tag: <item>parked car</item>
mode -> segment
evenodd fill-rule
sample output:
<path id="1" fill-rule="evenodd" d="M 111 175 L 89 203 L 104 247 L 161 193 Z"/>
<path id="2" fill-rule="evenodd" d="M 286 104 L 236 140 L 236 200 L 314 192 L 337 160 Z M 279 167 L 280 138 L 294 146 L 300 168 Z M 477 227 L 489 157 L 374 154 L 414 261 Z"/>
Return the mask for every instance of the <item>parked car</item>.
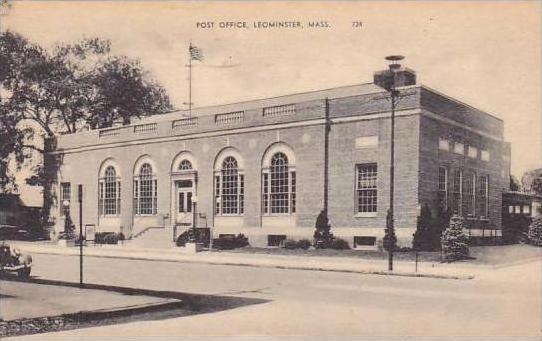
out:
<path id="1" fill-rule="evenodd" d="M 17 274 L 21 278 L 25 278 L 29 277 L 31 271 L 32 263 L 32 259 L 31 255 L 22 253 L 17 249 L 13 249 L 6 243 L 0 243 L 0 275 L 7 273 L 13 273 Z"/>
<path id="2" fill-rule="evenodd" d="M 12 225 L 8 225 L 2 224 L 4 225 L 0 225 L 0 240 L 32 240 L 32 236 L 30 232 L 23 228 L 19 226 Z"/>

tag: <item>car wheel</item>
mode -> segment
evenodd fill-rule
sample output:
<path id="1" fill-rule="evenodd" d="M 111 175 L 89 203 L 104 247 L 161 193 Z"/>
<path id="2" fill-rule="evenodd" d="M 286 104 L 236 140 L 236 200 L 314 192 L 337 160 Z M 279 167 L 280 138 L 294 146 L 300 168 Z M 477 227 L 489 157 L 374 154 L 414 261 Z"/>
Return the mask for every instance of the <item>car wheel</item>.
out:
<path id="1" fill-rule="evenodd" d="M 28 278 L 30 276 L 31 268 L 29 267 L 25 267 L 25 268 L 18 270 L 18 277 L 23 278 Z"/>

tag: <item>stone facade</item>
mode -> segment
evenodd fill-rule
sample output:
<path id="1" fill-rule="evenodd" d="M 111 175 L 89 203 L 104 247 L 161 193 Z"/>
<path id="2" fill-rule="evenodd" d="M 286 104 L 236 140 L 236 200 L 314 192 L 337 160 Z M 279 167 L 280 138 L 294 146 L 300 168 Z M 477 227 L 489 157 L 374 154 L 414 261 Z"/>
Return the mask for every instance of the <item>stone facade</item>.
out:
<path id="1" fill-rule="evenodd" d="M 358 85 L 233 104 L 193 109 L 191 118 L 184 111 L 149 117 L 127 126 L 88 131 L 59 137 L 57 152 L 62 160 L 55 192 L 60 196 L 62 183 L 70 183 L 72 220 L 78 221 L 76 195 L 77 184 L 84 186 L 83 223 L 96 225 L 97 231 L 115 231 L 134 236 L 149 227 L 182 230 L 193 223 L 185 205 L 197 205 L 197 226 L 211 227 L 213 235 L 245 233 L 252 245 L 266 246 L 270 235 L 284 235 L 291 239 L 312 238 L 316 217 L 323 208 L 326 182 L 326 127 L 329 127 L 327 176 L 328 212 L 334 235 L 344 238 L 353 246 L 355 237 L 383 237 L 389 200 L 390 134 L 390 95 L 373 84 Z M 469 215 L 473 227 L 501 229 L 501 192 L 508 187 L 510 146 L 503 140 L 503 124 L 501 120 L 423 86 L 400 87 L 401 97 L 396 110 L 395 159 L 395 219 L 399 244 L 410 246 L 420 205 L 428 203 L 436 213 L 438 204 L 439 167 L 447 167 L 449 176 L 457 168 L 465 174 L 488 177 L 488 216 Z M 376 212 L 359 211 L 358 190 L 369 182 L 359 181 L 360 168 L 376 171 Z M 152 166 L 151 198 L 144 204 L 153 205 L 142 214 L 134 209 L 136 193 L 141 193 L 139 179 L 143 163 Z M 273 181 L 270 169 L 278 152 L 288 158 L 288 174 L 281 190 Z M 263 191 L 286 191 L 284 198 L 275 200 L 277 213 L 265 212 Z M 105 185 L 108 167 L 114 168 L 116 201 L 104 198 Z M 445 138 L 451 143 L 462 143 L 466 151 L 462 154 L 439 149 L 439 140 Z M 228 156 L 236 160 L 234 177 L 219 179 Z M 231 178 L 235 183 L 235 197 L 223 194 L 218 186 L 231 186 Z M 62 228 L 61 208 L 53 207 L 53 216 L 58 216 L 57 227 Z M 184 160 L 190 161 L 191 169 L 178 169 Z M 447 176 L 448 188 L 452 188 L 452 177 Z M 234 212 L 226 208 L 234 200 Z M 198 199 L 187 202 L 187 196 Z"/>

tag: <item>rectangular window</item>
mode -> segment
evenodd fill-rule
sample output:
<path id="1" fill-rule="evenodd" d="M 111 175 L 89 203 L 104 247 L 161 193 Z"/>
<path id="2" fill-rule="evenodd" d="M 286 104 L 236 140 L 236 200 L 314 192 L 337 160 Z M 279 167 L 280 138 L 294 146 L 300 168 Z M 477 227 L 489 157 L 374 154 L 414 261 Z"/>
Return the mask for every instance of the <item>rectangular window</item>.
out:
<path id="1" fill-rule="evenodd" d="M 367 136 L 357 137 L 355 140 L 355 148 L 358 149 L 369 148 L 373 148 L 378 147 L 378 136 L 374 135 L 376 136 Z"/>
<path id="2" fill-rule="evenodd" d="M 438 179 L 438 183 L 439 199 L 441 207 L 444 211 L 447 209 L 448 205 L 447 201 L 448 193 L 448 171 L 446 167 L 439 167 Z"/>
<path id="3" fill-rule="evenodd" d="M 281 246 L 286 239 L 286 235 L 268 235 L 268 246 Z"/>
<path id="4" fill-rule="evenodd" d="M 446 139 L 442 138 L 439 138 L 439 148 L 440 150 L 449 151 L 450 149 L 450 141 Z"/>
<path id="5" fill-rule="evenodd" d="M 474 206 L 475 202 L 474 203 L 474 198 L 475 190 L 474 183 L 476 175 L 474 173 L 473 176 L 463 176 L 463 187 L 462 192 L 463 200 L 463 213 L 467 216 L 475 216 Z"/>
<path id="6" fill-rule="evenodd" d="M 363 164 L 357 166 L 357 179 L 356 184 L 357 206 L 357 213 L 377 213 L 377 164 Z"/>
<path id="7" fill-rule="evenodd" d="M 524 205 L 523 208 L 523 214 L 526 215 L 531 215 L 531 206 L 529 205 Z"/>
<path id="8" fill-rule="evenodd" d="M 478 149 L 472 146 L 468 146 L 468 157 L 475 159 L 478 157 Z"/>
<path id="9" fill-rule="evenodd" d="M 489 192 L 488 183 L 488 176 L 486 175 L 484 176 L 480 176 L 479 181 L 479 207 L 480 211 L 479 214 L 481 218 L 488 218 L 488 208 L 489 204 L 488 199 L 488 190 Z"/>
<path id="10" fill-rule="evenodd" d="M 481 159 L 484 161 L 490 161 L 490 155 L 489 151 L 485 150 L 482 150 L 481 153 Z"/>
<path id="11" fill-rule="evenodd" d="M 464 144 L 456 142 L 454 144 L 454 153 L 464 155 Z"/>
<path id="12" fill-rule="evenodd" d="M 376 237 L 372 236 L 354 236 L 354 244 L 353 242 L 354 248 L 355 248 L 359 246 L 375 246 L 376 244 Z"/>
<path id="13" fill-rule="evenodd" d="M 452 211 L 453 213 L 461 216 L 462 214 L 462 171 L 460 170 L 456 170 L 455 169 L 453 178 L 452 195 Z"/>

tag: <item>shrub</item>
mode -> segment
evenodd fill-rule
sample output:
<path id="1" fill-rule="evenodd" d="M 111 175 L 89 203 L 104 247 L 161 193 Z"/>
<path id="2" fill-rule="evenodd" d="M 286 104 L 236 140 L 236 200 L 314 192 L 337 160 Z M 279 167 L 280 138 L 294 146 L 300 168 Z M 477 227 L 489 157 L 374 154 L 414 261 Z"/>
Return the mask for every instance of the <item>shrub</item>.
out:
<path id="1" fill-rule="evenodd" d="M 343 250 L 350 249 L 348 242 L 346 240 L 339 238 L 335 238 L 331 243 L 331 248 L 337 250 Z"/>
<path id="2" fill-rule="evenodd" d="M 503 225 L 502 236 L 502 240 L 504 244 L 514 244 L 519 242 L 523 240 L 527 234 L 529 227 L 533 220 L 529 217 L 521 214 L 513 215 L 504 215 L 502 225 Z"/>
<path id="3" fill-rule="evenodd" d="M 432 217 L 431 212 L 429 207 L 426 203 L 422 208 L 420 214 L 417 219 L 417 228 L 413 236 L 412 246 L 414 250 L 425 251 L 432 251 L 440 249 L 440 244 L 441 230 L 437 227 L 436 220 Z"/>
<path id="4" fill-rule="evenodd" d="M 236 235 L 238 236 L 234 236 L 228 235 L 213 239 L 213 248 L 224 250 L 229 250 L 237 248 L 244 247 L 249 245 L 248 238 L 241 234 Z"/>
<path id="5" fill-rule="evenodd" d="M 305 250 L 309 249 L 312 244 L 308 239 L 302 239 L 297 242 L 297 247 L 301 249 Z"/>
<path id="6" fill-rule="evenodd" d="M 194 229 L 190 228 L 185 231 L 177 237 L 176 242 L 176 246 L 184 246 L 188 242 L 193 242 L 200 243 L 207 247 L 209 246 L 210 238 L 210 228 L 196 228 L 194 233 Z"/>
<path id="7" fill-rule="evenodd" d="M 99 232 L 95 234 L 94 243 L 97 244 L 118 244 L 118 241 L 124 239 L 121 239 L 121 235 L 119 232 L 119 234 L 112 232 Z"/>
<path id="8" fill-rule="evenodd" d="M 286 249 L 297 249 L 298 247 L 297 241 L 293 240 L 285 240 L 283 244 L 283 247 Z"/>
<path id="9" fill-rule="evenodd" d="M 463 218 L 456 215 L 452 215 L 449 225 L 443 233 L 441 239 L 441 245 L 445 261 L 453 261 L 468 258 L 469 251 L 468 244 L 468 237 L 463 227 Z"/>
<path id="10" fill-rule="evenodd" d="M 530 244 L 537 246 L 542 246 L 542 216 L 537 216 L 539 217 L 534 218 L 532 222 L 529 226 L 527 233 L 527 237 Z"/>
<path id="11" fill-rule="evenodd" d="M 332 226 L 329 224 L 329 220 L 325 211 L 323 209 L 319 214 L 316 220 L 315 226 L 314 239 L 314 244 L 316 248 L 326 248 L 330 247 L 333 239 L 333 235 L 330 231 Z"/>

